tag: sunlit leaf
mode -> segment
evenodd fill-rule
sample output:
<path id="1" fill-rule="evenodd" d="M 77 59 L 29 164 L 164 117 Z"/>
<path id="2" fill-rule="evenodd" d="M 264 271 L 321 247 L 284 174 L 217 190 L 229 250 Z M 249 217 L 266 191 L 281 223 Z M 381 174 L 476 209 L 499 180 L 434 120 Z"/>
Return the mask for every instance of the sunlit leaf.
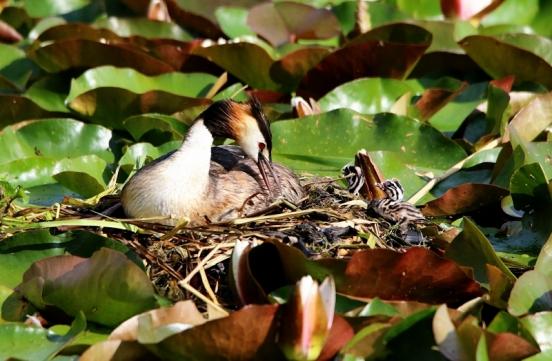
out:
<path id="1" fill-rule="evenodd" d="M 17 290 L 34 304 L 39 307 L 52 306 L 59 308 L 69 315 L 75 315 L 82 309 L 88 320 L 109 326 L 117 325 L 126 319 L 136 314 L 155 307 L 156 303 L 153 288 L 146 275 L 140 268 L 121 253 L 107 248 L 102 248 L 89 258 L 82 258 L 70 255 L 56 256 L 48 258 L 35 262 L 23 276 L 23 282 L 18 286 Z"/>

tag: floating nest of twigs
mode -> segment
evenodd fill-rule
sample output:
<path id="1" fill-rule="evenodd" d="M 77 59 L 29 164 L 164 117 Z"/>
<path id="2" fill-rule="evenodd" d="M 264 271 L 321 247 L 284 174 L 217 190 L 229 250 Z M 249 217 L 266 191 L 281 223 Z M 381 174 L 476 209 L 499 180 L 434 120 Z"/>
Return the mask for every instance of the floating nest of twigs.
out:
<path id="1" fill-rule="evenodd" d="M 92 231 L 120 241 L 135 251 L 144 261 L 149 277 L 159 294 L 173 300 L 194 299 L 202 301 L 197 305 L 220 305 L 226 308 L 233 308 L 234 300 L 228 285 L 229 263 L 234 245 L 238 240 L 259 241 L 274 239 L 296 247 L 311 259 L 326 258 L 348 258 L 358 249 L 377 248 L 389 248 L 400 251 L 412 246 L 412 242 L 406 242 L 397 227 L 382 219 L 368 216 L 365 202 L 353 195 L 332 178 L 306 178 L 301 181 L 308 195 L 299 205 L 292 205 L 285 201 L 277 202 L 265 211 L 252 217 L 237 219 L 229 223 L 195 227 L 180 226 L 174 227 L 143 221 L 119 221 L 120 212 L 104 217 L 105 211 L 112 208 L 118 201 L 117 196 L 106 196 L 94 207 L 76 203 L 71 199 L 55 208 L 55 219 L 62 225 L 56 228 L 62 231 L 84 226 L 70 226 L 67 220 L 72 219 L 79 220 L 108 219 L 137 228 L 122 229 L 90 227 Z M 422 242 L 416 242 L 416 246 L 427 245 L 431 242 L 428 237 L 422 236 Z M 47 216 L 35 212 L 33 220 L 46 220 Z"/>

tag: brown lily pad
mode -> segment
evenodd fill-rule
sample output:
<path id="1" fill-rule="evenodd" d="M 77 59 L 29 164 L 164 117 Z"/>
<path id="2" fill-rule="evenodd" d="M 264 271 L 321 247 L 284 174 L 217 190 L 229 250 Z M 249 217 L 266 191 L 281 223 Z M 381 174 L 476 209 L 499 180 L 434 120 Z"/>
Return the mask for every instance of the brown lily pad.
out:
<path id="1" fill-rule="evenodd" d="M 425 204 L 422 209 L 422 213 L 427 216 L 445 216 L 465 214 L 495 203 L 499 203 L 503 198 L 509 194 L 509 190 L 490 184 L 484 184 L 466 183 L 447 190 L 442 196 Z"/>
<path id="2" fill-rule="evenodd" d="M 402 79 L 407 75 L 429 46 L 431 41 L 431 34 L 418 26 L 406 24 L 393 24 L 381 28 L 377 28 L 355 39 L 346 46 L 328 55 L 306 74 L 299 86 L 297 94 L 305 98 L 312 97 L 317 99 L 340 84 L 362 77 L 384 77 Z"/>
<path id="3" fill-rule="evenodd" d="M 336 277 L 337 292 L 350 296 L 362 298 L 370 298 L 377 297 L 387 300 L 409 300 L 434 304 L 441 303 L 459 303 L 478 296 L 482 294 L 481 288 L 473 279 L 469 278 L 459 266 L 453 262 L 438 256 L 430 250 L 423 248 L 412 248 L 404 253 L 400 253 L 387 249 L 373 249 L 355 253 L 347 265 L 344 274 Z"/>

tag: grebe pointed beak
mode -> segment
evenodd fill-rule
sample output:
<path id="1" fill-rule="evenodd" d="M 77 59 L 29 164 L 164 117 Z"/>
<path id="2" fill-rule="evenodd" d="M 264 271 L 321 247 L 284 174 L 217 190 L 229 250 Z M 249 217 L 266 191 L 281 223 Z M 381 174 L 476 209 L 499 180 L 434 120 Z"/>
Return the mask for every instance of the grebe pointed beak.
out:
<path id="1" fill-rule="evenodd" d="M 270 184 L 267 173 L 267 169 L 273 179 L 276 186 L 277 196 L 280 192 L 280 185 L 279 180 L 274 171 L 272 165 L 271 161 L 268 160 L 260 150 L 258 156 L 257 166 L 259 167 L 259 170 L 264 181 L 270 194 L 274 197 L 273 188 Z"/>

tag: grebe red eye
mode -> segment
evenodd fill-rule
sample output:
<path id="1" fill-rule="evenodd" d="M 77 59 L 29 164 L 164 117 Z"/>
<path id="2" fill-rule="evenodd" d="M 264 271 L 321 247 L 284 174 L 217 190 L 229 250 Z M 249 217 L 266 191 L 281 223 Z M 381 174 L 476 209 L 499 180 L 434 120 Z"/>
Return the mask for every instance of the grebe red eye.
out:
<path id="1" fill-rule="evenodd" d="M 259 142 L 258 145 L 260 151 L 263 151 L 265 149 L 266 145 L 265 143 Z"/>

